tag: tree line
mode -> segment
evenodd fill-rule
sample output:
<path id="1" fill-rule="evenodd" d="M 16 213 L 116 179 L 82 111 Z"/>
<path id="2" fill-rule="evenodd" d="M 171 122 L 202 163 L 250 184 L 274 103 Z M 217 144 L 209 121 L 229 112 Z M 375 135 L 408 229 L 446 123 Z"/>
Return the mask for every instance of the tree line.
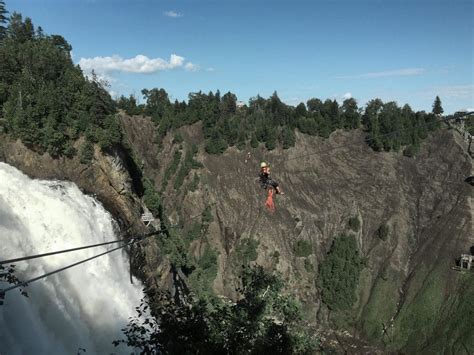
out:
<path id="1" fill-rule="evenodd" d="M 200 92 L 189 94 L 188 101 L 171 101 L 167 92 L 163 88 L 141 90 L 146 103 L 139 104 L 134 96 L 121 96 L 117 101 L 117 107 L 132 115 L 146 115 L 151 117 L 157 126 L 157 139 L 158 143 L 171 130 L 201 121 L 205 142 L 205 149 L 210 154 L 221 154 L 231 145 L 243 150 L 249 144 L 254 148 L 263 143 L 269 151 L 279 146 L 285 149 L 295 146 L 295 129 L 309 135 L 327 138 L 334 131 L 338 129 L 350 130 L 362 128 L 367 132 L 367 143 L 376 151 L 396 151 L 405 146 L 409 155 L 417 150 L 422 140 L 426 138 L 429 132 L 437 128 L 437 116 L 442 113 L 441 101 L 437 96 L 431 113 L 420 111 L 416 112 L 407 104 L 400 108 L 396 102 L 383 102 L 379 99 L 372 100 L 362 109 L 354 98 L 348 98 L 340 105 L 337 100 L 312 98 L 305 103 L 301 103 L 295 107 L 288 105 L 281 101 L 276 91 L 267 99 L 258 95 L 250 99 L 248 103 L 244 104 L 237 101 L 237 96 L 231 92 L 221 95 L 220 91 L 206 93 Z"/>
<path id="2" fill-rule="evenodd" d="M 76 154 L 75 142 L 81 136 L 85 136 L 90 143 L 99 143 L 103 149 L 121 141 L 121 130 L 116 115 L 116 104 L 112 99 L 103 84 L 94 74 L 91 78 L 86 78 L 79 67 L 74 65 L 71 56 L 71 46 L 61 35 L 46 35 L 40 27 L 35 28 L 30 18 L 23 19 L 22 14 L 14 13 L 8 17 L 3 0 L 0 4 L 0 113 L 2 130 L 21 140 L 26 145 L 32 149 L 42 152 L 46 151 L 54 157 L 66 155 L 70 157 Z M 90 150 L 90 146 L 84 148 Z"/>

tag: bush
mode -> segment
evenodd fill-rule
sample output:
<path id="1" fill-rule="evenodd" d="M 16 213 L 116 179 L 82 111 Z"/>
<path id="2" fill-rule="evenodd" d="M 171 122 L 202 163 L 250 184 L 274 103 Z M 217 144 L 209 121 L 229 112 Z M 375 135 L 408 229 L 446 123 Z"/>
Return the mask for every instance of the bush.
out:
<path id="1" fill-rule="evenodd" d="M 90 164 L 94 155 L 94 148 L 92 143 L 88 141 L 86 141 L 82 146 L 80 152 L 80 162 L 83 164 Z"/>
<path id="2" fill-rule="evenodd" d="M 321 290 L 323 302 L 332 310 L 343 310 L 351 308 L 356 299 L 356 291 L 362 266 L 362 261 L 360 257 L 355 238 L 353 235 L 349 236 L 342 235 L 335 239 L 325 259 L 320 265 L 319 272 L 318 285 Z"/>
<path id="3" fill-rule="evenodd" d="M 196 222 L 194 222 L 189 228 L 187 231 L 186 236 L 186 241 L 188 244 L 193 241 L 201 237 L 202 230 L 202 226 L 200 223 Z"/>
<path id="4" fill-rule="evenodd" d="M 216 301 L 214 305 L 204 298 L 197 298 L 183 294 L 184 302 L 177 301 L 168 293 L 154 292 L 137 307 L 137 314 L 123 330 L 126 339 L 112 341 L 114 345 L 126 344 L 145 354 L 158 352 L 171 354 L 314 354 L 318 344 L 304 321 L 301 306 L 294 297 L 286 296 L 283 289 L 284 283 L 278 275 L 272 275 L 259 266 L 254 268 L 245 268 L 241 276 L 241 287 L 236 290 L 239 294 L 235 303 Z M 152 306 L 156 317 L 149 316 L 149 306 Z"/>
<path id="5" fill-rule="evenodd" d="M 184 139 L 181 134 L 180 132 L 176 132 L 176 134 L 175 134 L 173 139 L 173 143 L 179 144 L 183 142 L 184 140 Z"/>
<path id="6" fill-rule="evenodd" d="M 246 238 L 248 239 L 243 239 L 239 241 L 239 243 L 236 248 L 236 255 L 238 260 L 244 264 L 247 264 L 251 262 L 256 260 L 258 256 L 257 249 L 260 243 L 256 240 L 251 238 Z"/>
<path id="7" fill-rule="evenodd" d="M 217 259 L 217 254 L 210 246 L 206 246 L 204 253 L 201 257 L 197 262 L 196 268 L 191 274 L 188 279 L 193 291 L 197 294 L 199 298 L 213 298 L 214 294 L 212 286 L 213 282 L 217 275 L 218 269 Z"/>
<path id="8" fill-rule="evenodd" d="M 202 223 L 205 224 L 209 224 L 213 221 L 213 217 L 212 213 L 211 208 L 210 206 L 207 206 L 204 210 L 202 214 Z"/>
<path id="9" fill-rule="evenodd" d="M 179 163 L 182 155 L 181 151 L 177 150 L 174 153 L 173 158 L 170 165 L 169 165 L 164 174 L 162 186 L 161 190 L 164 191 L 171 177 L 175 174 L 177 169 L 178 169 Z"/>
<path id="10" fill-rule="evenodd" d="M 360 220 L 359 220 L 358 216 L 353 216 L 355 217 L 350 218 L 348 224 L 351 230 L 355 231 L 353 232 L 358 232 L 360 228 L 361 224 Z"/>
<path id="11" fill-rule="evenodd" d="M 389 226 L 386 224 L 382 224 L 377 231 L 377 235 L 381 240 L 386 241 L 388 238 L 390 230 Z"/>
<path id="12" fill-rule="evenodd" d="M 194 173 L 193 179 L 190 184 L 189 186 L 189 190 L 192 192 L 196 191 L 198 187 L 200 180 L 199 175 L 196 173 Z"/>
<path id="13" fill-rule="evenodd" d="M 312 244 L 308 241 L 304 240 L 300 240 L 295 243 L 294 248 L 295 255 L 298 257 L 306 257 L 312 254 L 313 254 L 312 248 Z"/>
<path id="14" fill-rule="evenodd" d="M 144 189 L 143 201 L 147 207 L 150 211 L 155 217 L 159 215 L 161 206 L 161 201 L 160 197 L 158 193 L 155 189 L 153 183 L 149 180 L 144 178 L 142 182 Z"/>
<path id="15" fill-rule="evenodd" d="M 410 145 L 404 149 L 403 154 L 405 156 L 410 158 L 415 156 L 419 149 L 415 146 L 414 145 Z"/>

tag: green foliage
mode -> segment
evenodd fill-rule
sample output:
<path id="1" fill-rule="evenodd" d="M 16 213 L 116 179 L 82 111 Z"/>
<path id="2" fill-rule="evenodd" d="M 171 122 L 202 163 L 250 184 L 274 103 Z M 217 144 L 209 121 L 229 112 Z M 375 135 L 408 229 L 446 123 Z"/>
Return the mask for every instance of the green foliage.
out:
<path id="1" fill-rule="evenodd" d="M 315 351 L 317 344 L 315 339 L 311 337 L 302 319 L 301 307 L 293 297 L 284 295 L 282 291 L 283 283 L 279 276 L 270 274 L 259 267 L 244 269 L 241 276 L 242 285 L 237 291 L 241 294 L 236 303 L 217 302 L 211 308 L 207 300 L 187 297 L 185 305 L 174 301 L 168 293 L 153 294 L 137 308 L 138 316 L 132 319 L 124 331 L 127 340 L 118 340 L 113 342 L 116 346 L 124 343 L 145 353 L 194 354 L 310 354 Z M 158 318 L 149 318 L 143 321 L 143 316 L 151 306 Z"/>
<path id="2" fill-rule="evenodd" d="M 81 146 L 80 153 L 80 162 L 83 164 L 90 164 L 93 158 L 94 154 L 94 148 L 92 143 L 88 141 L 87 141 Z"/>
<path id="3" fill-rule="evenodd" d="M 246 238 L 240 240 L 237 245 L 235 252 L 236 257 L 239 262 L 245 265 L 249 264 L 251 262 L 256 260 L 258 256 L 257 249 L 259 245 L 259 241 L 252 238 Z"/>
<path id="4" fill-rule="evenodd" d="M 351 308 L 356 299 L 356 291 L 362 266 L 356 241 L 353 235 L 348 236 L 342 235 L 335 239 L 325 259 L 321 264 L 319 270 L 318 286 L 321 289 L 323 302 L 332 310 L 345 310 Z"/>
<path id="5" fill-rule="evenodd" d="M 174 189 L 177 190 L 182 186 L 184 180 L 188 175 L 192 168 L 193 169 L 201 168 L 202 164 L 193 158 L 197 152 L 197 148 L 194 144 L 190 151 L 186 152 L 184 160 L 177 174 L 174 185 Z"/>
<path id="6" fill-rule="evenodd" d="M 93 143 L 98 142 L 101 147 L 107 147 L 121 140 L 121 131 L 114 118 L 115 104 L 106 90 L 107 83 L 99 81 L 94 74 L 89 80 L 84 77 L 79 67 L 74 65 L 70 56 L 71 47 L 64 38 L 58 35 L 46 36 L 40 27 L 36 30 L 31 20 L 15 13 L 10 17 L 6 32 L 3 26 L 6 22 L 4 4 L 0 3 L 0 110 L 4 115 L 6 132 L 14 137 L 21 139 L 27 146 L 39 152 L 47 151 L 53 158 L 64 155 L 73 156 L 72 143 L 81 135 L 86 135 Z"/>
<path id="7" fill-rule="evenodd" d="M 411 158 L 415 156 L 419 149 L 420 148 L 415 145 L 412 144 L 410 145 L 404 149 L 403 154 L 405 156 Z"/>
<path id="8" fill-rule="evenodd" d="M 104 119 L 103 128 L 97 128 L 95 135 L 98 143 L 102 149 L 105 149 L 121 143 L 122 139 L 122 129 L 117 115 L 109 115 Z"/>
<path id="9" fill-rule="evenodd" d="M 137 105 L 137 101 L 135 97 L 131 94 L 127 99 L 126 97 L 122 95 L 117 101 L 117 107 L 120 109 L 124 110 L 127 114 L 132 116 L 137 115 L 143 114 L 144 109 L 143 105 Z"/>
<path id="10" fill-rule="evenodd" d="M 466 130 L 472 135 L 474 135 L 474 115 L 470 115 L 467 119 L 465 125 L 466 123 Z"/>
<path id="11" fill-rule="evenodd" d="M 187 244 L 201 237 L 202 233 L 202 226 L 199 222 L 195 222 L 191 224 L 191 225 L 188 229 L 185 235 L 187 237 L 185 237 Z"/>
<path id="12" fill-rule="evenodd" d="M 169 229 L 168 233 L 159 238 L 159 243 L 161 251 L 168 257 L 173 267 L 180 268 L 186 270 L 193 270 L 195 266 L 193 260 L 189 256 L 187 248 L 187 244 L 178 231 L 174 229 Z"/>
<path id="13" fill-rule="evenodd" d="M 153 184 L 150 180 L 145 178 L 142 182 L 144 190 L 143 201 L 152 214 L 156 217 L 160 215 L 161 209 L 161 201 L 160 197 Z"/>
<path id="14" fill-rule="evenodd" d="M 0 282 L 4 282 L 11 285 L 21 285 L 23 281 L 19 279 L 16 275 L 16 271 L 15 269 L 16 265 L 12 264 L 7 266 L 4 265 L 0 265 Z M 26 284 L 19 287 L 20 294 L 26 297 L 29 297 L 27 292 L 25 291 L 25 287 L 29 285 Z M 2 291 L 0 294 L 0 306 L 2 306 L 4 301 L 5 294 L 2 289 Z M 1 6 L 0 9 L 1 11 Z"/>
<path id="15" fill-rule="evenodd" d="M 0 2 L 0 42 L 6 36 L 7 32 L 7 28 L 5 25 L 7 24 L 8 20 L 7 16 L 8 12 L 6 9 L 5 4 L 6 3 L 2 0 Z"/>
<path id="16" fill-rule="evenodd" d="M 314 271 L 314 267 L 310 260 L 306 258 L 304 260 L 304 264 L 305 270 L 309 273 L 315 272 Z"/>
<path id="17" fill-rule="evenodd" d="M 180 132 L 176 132 L 174 136 L 173 141 L 174 143 L 179 144 L 183 142 L 184 140 L 184 139 L 181 134 Z"/>
<path id="18" fill-rule="evenodd" d="M 200 180 L 199 175 L 196 173 L 194 173 L 193 178 L 189 186 L 189 190 L 192 192 L 196 191 L 198 187 Z"/>
<path id="19" fill-rule="evenodd" d="M 310 241 L 303 240 L 299 240 L 293 245 L 294 252 L 297 257 L 306 257 L 312 254 L 313 254 L 312 245 Z"/>
<path id="20" fill-rule="evenodd" d="M 441 100 L 440 100 L 439 96 L 436 96 L 435 100 L 433 104 L 433 106 L 432 113 L 436 115 L 441 115 L 444 111 L 441 104 Z"/>
<path id="21" fill-rule="evenodd" d="M 381 240 L 386 241 L 388 238 L 390 232 L 390 228 L 389 227 L 387 224 L 384 224 L 380 226 L 377 231 L 377 235 Z"/>
<path id="22" fill-rule="evenodd" d="M 212 213 L 211 206 L 206 206 L 202 214 L 202 223 L 205 224 L 209 224 L 213 221 L 213 217 Z"/>
<path id="23" fill-rule="evenodd" d="M 200 298 L 212 299 L 214 295 L 212 287 L 213 282 L 217 275 L 218 270 L 217 259 L 217 254 L 210 246 L 206 246 L 203 254 L 197 262 L 196 268 L 191 274 L 188 279 L 194 293 Z"/>
<path id="24" fill-rule="evenodd" d="M 433 270 L 428 271 L 424 266 L 417 268 L 410 282 L 415 285 L 416 293 L 410 297 L 410 301 L 403 304 L 399 314 L 394 323 L 394 329 L 397 330 L 393 336 L 393 342 L 391 346 L 398 349 L 405 348 L 407 353 L 417 353 L 416 349 L 421 349 L 425 347 L 437 326 L 443 331 L 439 331 L 439 337 L 443 333 L 449 323 L 451 329 L 458 328 L 457 334 L 460 329 L 458 324 L 451 324 L 451 312 L 454 313 L 454 309 L 444 315 L 445 321 L 440 323 L 443 303 L 446 301 L 446 291 L 449 278 L 447 274 L 449 270 L 437 268 Z M 457 314 L 458 319 L 467 315 Z"/>
<path id="25" fill-rule="evenodd" d="M 468 354 L 470 350 L 474 348 L 474 333 L 472 330 L 472 320 L 474 317 L 474 284 L 472 275 L 463 275 L 462 280 L 457 290 L 449 295 L 440 315 L 441 320 L 437 322 L 433 334 L 425 343 L 423 350 L 429 353 L 447 353 L 452 351 L 453 354 Z M 437 298 L 432 299 L 427 299 L 426 302 L 433 301 Z M 442 287 L 438 290 L 442 293 Z M 412 349 L 416 347 L 410 346 Z"/>
<path id="26" fill-rule="evenodd" d="M 280 254 L 278 250 L 277 250 L 272 254 L 272 258 L 273 258 L 276 265 L 277 263 L 278 265 L 279 261 Z"/>
<path id="27" fill-rule="evenodd" d="M 179 163 L 181 159 L 182 153 L 180 150 L 175 150 L 172 160 L 170 164 L 165 171 L 163 178 L 162 187 L 161 191 L 165 190 L 170 179 L 176 172 L 179 166 Z"/>
<path id="28" fill-rule="evenodd" d="M 358 216 L 355 216 L 350 218 L 348 223 L 349 227 L 352 231 L 357 232 L 359 231 L 361 226 L 361 222 Z"/>
<path id="29" fill-rule="evenodd" d="M 361 119 L 367 127 L 368 134 L 366 140 L 369 145 L 376 151 L 389 151 L 393 150 L 397 151 L 403 146 L 412 145 L 417 148 L 422 140 L 427 138 L 429 132 L 439 128 L 439 122 L 434 114 L 428 114 L 423 111 L 414 113 L 409 105 L 404 105 L 402 109 L 394 102 L 383 103 L 380 99 L 370 100 Z M 407 150 L 407 154 L 414 153 L 411 148 Z"/>

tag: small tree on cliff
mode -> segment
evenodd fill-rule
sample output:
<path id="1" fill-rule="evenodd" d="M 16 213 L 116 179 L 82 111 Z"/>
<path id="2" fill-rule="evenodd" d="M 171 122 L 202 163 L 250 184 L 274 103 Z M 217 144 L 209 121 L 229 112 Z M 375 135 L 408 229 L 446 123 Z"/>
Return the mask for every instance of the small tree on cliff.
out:
<path id="1" fill-rule="evenodd" d="M 441 100 L 440 100 L 439 96 L 436 96 L 435 100 L 433 104 L 433 108 L 432 113 L 434 113 L 436 115 L 441 115 L 444 111 L 441 104 Z"/>

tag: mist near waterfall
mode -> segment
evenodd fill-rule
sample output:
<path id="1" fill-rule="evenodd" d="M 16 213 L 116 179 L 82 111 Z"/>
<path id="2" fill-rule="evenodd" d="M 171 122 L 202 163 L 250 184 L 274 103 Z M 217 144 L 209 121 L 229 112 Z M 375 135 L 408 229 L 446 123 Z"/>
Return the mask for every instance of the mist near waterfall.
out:
<path id="1" fill-rule="evenodd" d="M 142 296 L 142 285 L 136 280 L 130 284 L 128 257 L 122 249 L 31 284 L 26 289 L 30 298 L 22 297 L 17 289 L 6 294 L 4 306 L 0 306 L 0 354 L 77 354 L 79 348 L 85 348 L 88 354 L 130 353 L 130 349 L 123 347 L 115 348 L 111 342 L 122 337 L 121 329 L 126 325 L 129 317 L 133 316 Z M 0 260 L 82 246 L 116 239 L 117 229 L 111 215 L 93 197 L 85 195 L 71 182 L 33 180 L 9 165 L 0 162 Z M 114 244 L 106 246 L 17 263 L 16 274 L 22 281 L 95 255 L 118 246 Z M 7 287 L 7 283 L 0 283 L 1 288 Z"/>

